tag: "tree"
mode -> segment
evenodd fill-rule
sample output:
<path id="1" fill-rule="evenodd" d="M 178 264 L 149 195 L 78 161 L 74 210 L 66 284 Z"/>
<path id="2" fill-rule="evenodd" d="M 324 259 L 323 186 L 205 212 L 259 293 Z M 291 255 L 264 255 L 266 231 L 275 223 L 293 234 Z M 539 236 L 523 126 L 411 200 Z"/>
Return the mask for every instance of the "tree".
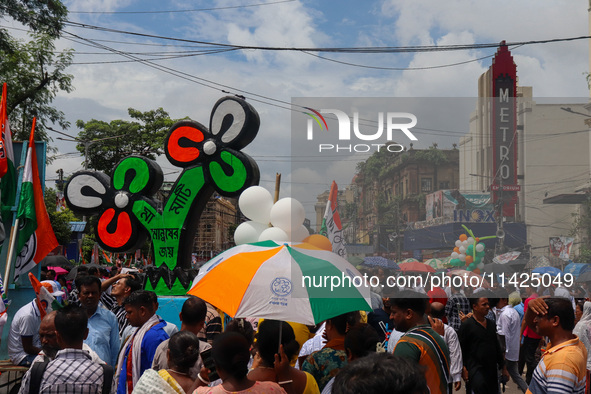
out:
<path id="1" fill-rule="evenodd" d="M 0 50 L 0 81 L 8 82 L 7 109 L 13 135 L 13 140 L 28 140 L 33 116 L 37 117 L 36 140 L 48 140 L 46 130 L 49 123 L 58 125 L 63 128 L 68 128 L 69 124 L 66 120 L 64 113 L 51 106 L 51 103 L 59 91 L 71 92 L 73 88 L 72 83 L 73 76 L 65 72 L 66 68 L 71 64 L 73 56 L 72 49 L 56 53 L 52 35 L 46 34 L 34 34 L 28 42 L 5 37 L 10 44 L 11 50 Z"/>
<path id="2" fill-rule="evenodd" d="M 33 32 L 46 34 L 52 38 L 56 38 L 60 35 L 67 17 L 67 7 L 59 0 L 29 0 L 25 1 L 19 0 L 3 0 L 0 9 L 0 18 L 9 17 L 19 22 L 29 28 Z M 12 42 L 6 28 L 0 28 L 0 51 L 10 52 L 12 49 Z"/>
<path id="3" fill-rule="evenodd" d="M 50 188 L 46 188 L 44 198 L 46 207 L 50 220 L 53 229 L 59 244 L 62 245 L 66 245 L 70 243 L 72 230 L 69 222 L 78 220 L 73 212 L 67 208 L 61 211 L 56 211 L 57 194 L 55 189 Z"/>
<path id="4" fill-rule="evenodd" d="M 89 168 L 110 174 L 120 160 L 131 155 L 139 155 L 147 157 L 153 160 L 164 152 L 164 140 L 171 126 L 175 123 L 162 108 L 145 112 L 141 112 L 130 107 L 127 112 L 134 121 L 114 120 L 109 123 L 93 119 L 87 122 L 80 120 L 76 123 L 78 128 L 82 129 L 78 135 L 78 141 L 88 141 L 88 155 L 85 160 Z M 86 149 L 85 143 L 79 143 L 76 148 L 84 154 Z M 121 135 L 125 136 L 92 143 L 92 141 Z"/>

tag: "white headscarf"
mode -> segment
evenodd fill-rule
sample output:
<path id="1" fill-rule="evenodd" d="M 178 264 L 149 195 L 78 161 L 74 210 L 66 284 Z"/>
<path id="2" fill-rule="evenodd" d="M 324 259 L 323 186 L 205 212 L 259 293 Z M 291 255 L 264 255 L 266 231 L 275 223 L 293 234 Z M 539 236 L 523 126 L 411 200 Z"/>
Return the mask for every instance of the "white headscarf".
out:
<path id="1" fill-rule="evenodd" d="M 573 334 L 577 335 L 587 349 L 591 349 L 591 302 L 585 301 L 583 308 L 583 314 L 580 320 L 576 325 L 573 331 Z M 587 362 L 587 369 L 591 369 L 591 351 L 588 351 Z"/>

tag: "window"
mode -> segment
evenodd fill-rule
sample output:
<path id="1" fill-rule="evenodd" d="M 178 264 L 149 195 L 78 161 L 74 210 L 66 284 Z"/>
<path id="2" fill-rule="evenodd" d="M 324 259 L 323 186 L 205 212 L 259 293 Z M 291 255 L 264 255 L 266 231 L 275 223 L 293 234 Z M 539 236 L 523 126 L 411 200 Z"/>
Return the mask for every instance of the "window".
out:
<path id="1" fill-rule="evenodd" d="M 450 182 L 448 181 L 444 181 L 439 183 L 439 190 L 443 190 L 450 189 Z"/>
<path id="2" fill-rule="evenodd" d="M 432 189 L 432 179 L 430 178 L 422 178 L 421 181 L 421 192 L 430 192 Z"/>

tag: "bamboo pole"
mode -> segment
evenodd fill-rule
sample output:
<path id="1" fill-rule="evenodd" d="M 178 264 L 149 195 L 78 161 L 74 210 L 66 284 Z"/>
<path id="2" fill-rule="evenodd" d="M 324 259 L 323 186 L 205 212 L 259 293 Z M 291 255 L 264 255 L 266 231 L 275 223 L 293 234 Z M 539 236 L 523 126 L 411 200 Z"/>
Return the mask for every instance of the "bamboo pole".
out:
<path id="1" fill-rule="evenodd" d="M 275 192 L 274 199 L 274 203 L 278 201 L 279 197 L 280 187 L 281 178 L 281 174 L 280 173 L 276 173 Z"/>

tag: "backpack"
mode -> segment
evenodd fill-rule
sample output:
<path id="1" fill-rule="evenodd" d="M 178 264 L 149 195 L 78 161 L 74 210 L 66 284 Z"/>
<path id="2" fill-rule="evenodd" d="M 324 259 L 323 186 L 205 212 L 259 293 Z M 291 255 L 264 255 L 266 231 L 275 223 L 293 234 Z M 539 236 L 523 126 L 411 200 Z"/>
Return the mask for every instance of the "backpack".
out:
<path id="1" fill-rule="evenodd" d="M 40 390 L 41 381 L 45 370 L 50 360 L 45 354 L 42 362 L 33 363 L 31 367 L 29 389 L 29 394 L 39 394 Z M 102 394 L 110 394 L 112 384 L 113 374 L 113 368 L 106 364 L 100 364 L 103 370 L 103 383 Z"/>

